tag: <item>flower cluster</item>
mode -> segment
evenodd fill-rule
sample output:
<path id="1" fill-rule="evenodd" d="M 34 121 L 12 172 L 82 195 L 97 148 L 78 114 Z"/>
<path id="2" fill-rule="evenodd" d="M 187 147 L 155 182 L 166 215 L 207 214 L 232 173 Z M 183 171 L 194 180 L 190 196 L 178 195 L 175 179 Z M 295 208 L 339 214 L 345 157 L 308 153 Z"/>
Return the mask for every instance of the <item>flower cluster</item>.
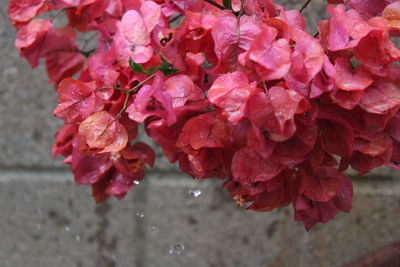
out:
<path id="1" fill-rule="evenodd" d="M 400 169 L 400 66 L 400 51 L 391 39 L 400 36 L 400 0 L 327 0 L 329 18 L 318 23 L 318 33 L 308 33 L 302 11 L 288 10 L 270 0 L 123 0 L 11 0 L 8 9 L 9 17 L 18 31 L 15 44 L 21 55 L 35 68 L 44 59 L 49 79 L 58 89 L 59 103 L 53 114 L 66 123 L 57 133 L 53 151 L 54 156 L 62 155 L 70 166 L 78 184 L 92 185 L 95 201 L 101 202 L 111 195 L 120 199 L 143 179 L 145 165 L 154 166 L 155 154 L 148 144 L 136 141 L 139 124 L 143 126 L 147 134 L 159 145 L 170 162 L 178 162 L 181 170 L 197 179 L 212 178 L 224 179 L 223 185 L 238 204 L 257 211 L 269 211 L 292 203 L 295 218 L 309 229 L 318 222 L 327 222 L 339 211 L 350 211 L 352 203 L 352 182 L 342 173 L 350 166 L 361 174 L 383 165 Z M 92 34 L 96 47 L 85 51 L 88 42 L 79 42 L 82 37 Z M 61 14 L 65 15 L 64 24 L 57 25 Z"/>

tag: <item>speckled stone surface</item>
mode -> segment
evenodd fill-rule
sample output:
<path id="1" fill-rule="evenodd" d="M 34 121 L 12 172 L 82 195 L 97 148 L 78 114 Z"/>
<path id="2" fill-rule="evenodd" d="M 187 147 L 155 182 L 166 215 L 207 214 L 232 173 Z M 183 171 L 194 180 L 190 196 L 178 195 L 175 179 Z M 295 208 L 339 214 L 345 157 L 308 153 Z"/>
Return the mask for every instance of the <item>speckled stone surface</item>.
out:
<path id="1" fill-rule="evenodd" d="M 136 216 L 136 211 L 141 210 L 144 206 L 140 199 L 140 194 L 129 194 L 127 198 L 120 202 L 113 200 L 100 205 L 94 204 L 89 187 L 79 187 L 72 183 L 70 173 L 44 172 L 29 173 L 20 172 L 16 173 L 0 173 L 0 231 L 1 235 L 0 244 L 0 262 L 2 267 L 104 267 L 141 266 L 140 251 L 140 236 L 141 218 Z"/>
<path id="2" fill-rule="evenodd" d="M 57 97 L 56 93 L 49 84 L 45 75 L 45 71 L 42 67 L 32 70 L 26 61 L 20 57 L 14 45 L 15 31 L 8 20 L 6 13 L 6 6 L 7 0 L 1 0 L 0 15 L 0 56 L 1 60 L 0 71 L 0 166 L 30 166 L 41 167 L 52 166 L 52 167 L 61 165 L 58 160 L 54 160 L 51 155 L 51 145 L 53 141 L 53 136 L 57 128 L 61 125 L 61 121 L 53 117 L 52 112 L 57 104 Z"/>
<path id="3" fill-rule="evenodd" d="M 229 199 L 218 183 L 207 181 L 196 182 L 187 177 L 170 176 L 169 179 L 158 180 L 155 178 L 151 180 L 147 199 L 148 223 L 157 225 L 159 232 L 147 236 L 147 266 L 231 267 L 262 266 L 339 266 L 347 261 L 358 257 L 381 246 L 400 240 L 400 178 L 355 181 L 355 192 L 353 210 L 348 214 L 341 213 L 326 225 L 318 225 L 307 233 L 301 225 L 293 221 L 292 209 L 288 206 L 268 213 L 259 213 L 236 207 L 233 201 Z M 168 250 L 170 244 L 183 244 L 186 250 L 180 255 L 169 255 Z M 188 191 L 192 188 L 202 189 L 202 194 L 196 198 L 191 197 Z"/>

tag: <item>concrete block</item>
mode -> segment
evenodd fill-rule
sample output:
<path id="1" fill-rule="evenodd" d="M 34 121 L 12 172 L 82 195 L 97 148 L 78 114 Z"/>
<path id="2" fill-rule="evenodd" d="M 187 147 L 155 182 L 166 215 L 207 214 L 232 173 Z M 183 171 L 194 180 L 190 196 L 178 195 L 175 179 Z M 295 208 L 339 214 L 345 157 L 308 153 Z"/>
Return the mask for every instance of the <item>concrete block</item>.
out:
<path id="1" fill-rule="evenodd" d="M 140 236 L 141 218 L 136 216 L 136 211 L 144 206 L 139 194 L 130 193 L 124 200 L 119 202 L 114 199 L 100 205 L 95 204 L 88 186 L 79 187 L 72 182 L 72 178 L 69 173 L 51 172 L 39 172 L 33 173 L 17 172 L 17 173 L 0 173 L 0 231 L 1 235 L 0 244 L 0 265 L 4 267 L 104 267 L 141 266 L 141 245 Z"/>
<path id="2" fill-rule="evenodd" d="M 62 125 L 62 121 L 54 117 L 52 113 L 57 104 L 57 93 L 47 81 L 45 70 L 42 65 L 36 69 L 31 69 L 27 62 L 21 57 L 14 46 L 15 31 L 9 21 L 6 12 L 6 4 L 10 1 L 6 0 L 0 0 L 1 5 L 0 10 L 0 56 L 1 60 L 0 69 L 0 127 L 1 131 L 0 140 L 0 166 L 36 167 L 57 167 L 62 166 L 61 162 L 61 158 L 53 159 L 51 155 L 51 146 L 54 141 L 53 137 L 58 128 Z M 161 149 L 142 133 L 142 139 L 154 147 L 157 154 L 157 169 L 166 170 L 177 170 L 176 165 L 171 165 L 162 154 Z"/>
<path id="3" fill-rule="evenodd" d="M 326 11 L 327 4 L 327 0 L 312 0 L 308 5 L 306 9 L 304 9 L 302 13 L 306 19 L 307 23 L 307 30 L 309 34 L 314 35 L 318 30 L 317 25 L 320 20 L 328 18 L 329 16 Z M 288 10 L 294 9 L 299 10 L 308 0 L 275 0 L 275 2 L 283 6 Z"/>
<path id="4" fill-rule="evenodd" d="M 355 194 L 352 211 L 348 214 L 340 214 L 332 221 L 325 225 L 320 225 L 311 231 L 312 238 L 314 242 L 313 256 L 316 262 L 323 263 L 323 266 L 338 266 L 346 262 L 350 261 L 391 243 L 400 241 L 400 181 L 399 177 L 393 177 L 392 179 L 388 178 L 376 179 L 361 179 L 354 182 Z"/>
<path id="5" fill-rule="evenodd" d="M 196 182 L 187 177 L 169 175 L 168 179 L 152 179 L 147 194 L 148 203 L 146 209 L 146 224 L 156 226 L 158 230 L 147 235 L 147 266 L 157 267 L 168 266 L 181 267 L 185 266 L 198 267 L 284 266 L 297 266 L 298 262 L 303 262 L 305 267 L 308 260 L 305 256 L 308 248 L 304 246 L 307 236 L 301 225 L 287 220 L 291 215 L 291 209 L 282 209 L 269 213 L 258 213 L 246 210 L 235 206 L 235 204 L 219 186 L 219 182 L 211 181 Z M 170 246 L 180 244 L 186 248 L 180 255 L 169 253 Z M 196 198 L 190 196 L 189 190 L 197 187 L 202 190 L 202 194 Z"/>
<path id="6" fill-rule="evenodd" d="M 302 225 L 293 221 L 292 209 L 288 207 L 267 213 L 259 213 L 236 207 L 234 203 L 220 187 L 219 183 L 214 181 L 194 181 L 190 178 L 169 175 L 167 179 L 151 180 L 147 198 L 148 202 L 146 209 L 146 225 L 157 227 L 157 231 L 147 234 L 147 245 L 146 266 L 156 267 L 167 266 L 181 267 L 185 266 L 200 267 L 282 266 L 317 267 L 339 266 L 348 261 L 356 258 L 383 245 L 400 240 L 400 179 L 366 179 L 355 182 L 355 197 L 351 214 L 340 214 L 326 225 L 318 225 L 309 232 L 305 231 Z M 170 244 L 181 244 L 186 248 L 180 255 L 168 253 Z M 202 194 L 196 198 L 189 196 L 190 188 L 201 188 Z"/>
<path id="7" fill-rule="evenodd" d="M 32 70 L 26 61 L 20 57 L 14 45 L 15 31 L 8 20 L 6 12 L 6 7 L 9 0 L 1 0 L 0 15 L 0 56 L 1 60 L 0 69 L 0 127 L 1 131 L 0 140 L 0 166 L 60 166 L 57 160 L 52 159 L 51 152 L 51 145 L 53 142 L 53 136 L 60 124 L 61 126 L 61 121 L 53 117 L 52 112 L 57 103 L 56 93 L 48 83 L 45 75 L 45 71 L 42 67 Z"/>

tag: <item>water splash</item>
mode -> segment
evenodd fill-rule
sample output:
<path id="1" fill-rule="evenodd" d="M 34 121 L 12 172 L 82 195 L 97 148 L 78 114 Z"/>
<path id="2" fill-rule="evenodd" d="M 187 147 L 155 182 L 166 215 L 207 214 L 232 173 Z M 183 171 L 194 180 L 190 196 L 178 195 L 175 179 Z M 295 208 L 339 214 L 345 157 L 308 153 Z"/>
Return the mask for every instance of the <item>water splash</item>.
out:
<path id="1" fill-rule="evenodd" d="M 144 218 L 144 212 L 141 210 L 137 210 L 136 215 L 136 216 L 140 218 Z"/>
<path id="2" fill-rule="evenodd" d="M 191 190 L 190 188 L 189 193 L 191 196 L 196 198 L 200 196 L 202 192 L 199 188 L 194 188 L 192 189 Z"/>
<path id="3" fill-rule="evenodd" d="M 185 248 L 183 244 L 179 243 L 175 244 L 172 244 L 169 246 L 168 253 L 172 255 L 174 254 L 176 255 L 180 255 L 184 252 Z"/>

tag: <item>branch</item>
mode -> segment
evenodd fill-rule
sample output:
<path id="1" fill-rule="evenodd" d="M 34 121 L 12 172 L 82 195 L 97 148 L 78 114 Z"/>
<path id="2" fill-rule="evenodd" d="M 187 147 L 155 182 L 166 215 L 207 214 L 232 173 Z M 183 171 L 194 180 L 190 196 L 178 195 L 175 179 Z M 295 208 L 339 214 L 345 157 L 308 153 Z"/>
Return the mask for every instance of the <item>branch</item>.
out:
<path id="1" fill-rule="evenodd" d="M 307 2 L 303 5 L 299 11 L 302 12 L 306 7 L 307 9 L 307 7 L 311 1 L 312 0 L 307 0 Z"/>
<path id="2" fill-rule="evenodd" d="M 94 52 L 95 52 L 95 49 L 91 49 L 93 50 L 86 51 L 78 50 L 79 54 L 80 53 L 87 58 L 88 57 Z"/>
<path id="3" fill-rule="evenodd" d="M 319 37 L 319 32 L 317 32 L 312 36 L 315 38 Z M 350 0 L 345 0 L 347 1 L 344 1 L 343 5 L 347 5 Z M 309 5 L 308 4 L 308 2 L 312 1 L 310 0 L 309 0 L 306 4 L 305 6 Z M 300 11 L 301 13 L 301 10 Z"/>
<path id="4" fill-rule="evenodd" d="M 132 88 L 126 91 L 126 92 L 131 93 L 135 92 L 146 83 L 155 77 L 156 73 L 156 72 L 152 74 L 147 78 Z"/>
<path id="5" fill-rule="evenodd" d="M 206 2 L 216 7 L 221 10 L 225 10 L 226 8 L 223 6 L 217 3 L 212 0 L 203 0 Z"/>
<path id="6" fill-rule="evenodd" d="M 122 90 L 120 91 L 124 91 L 126 95 L 125 98 L 122 109 L 120 110 L 113 121 L 113 122 L 119 119 L 125 111 L 126 111 L 128 102 L 131 95 L 136 92 L 146 83 L 155 77 L 156 73 L 154 73 L 152 74 L 144 80 L 135 86 L 128 90 Z M 115 87 L 114 89 L 116 89 Z"/>
<path id="7" fill-rule="evenodd" d="M 170 19 L 169 22 L 170 24 L 183 17 L 185 15 L 182 14 L 180 14 Z"/>

